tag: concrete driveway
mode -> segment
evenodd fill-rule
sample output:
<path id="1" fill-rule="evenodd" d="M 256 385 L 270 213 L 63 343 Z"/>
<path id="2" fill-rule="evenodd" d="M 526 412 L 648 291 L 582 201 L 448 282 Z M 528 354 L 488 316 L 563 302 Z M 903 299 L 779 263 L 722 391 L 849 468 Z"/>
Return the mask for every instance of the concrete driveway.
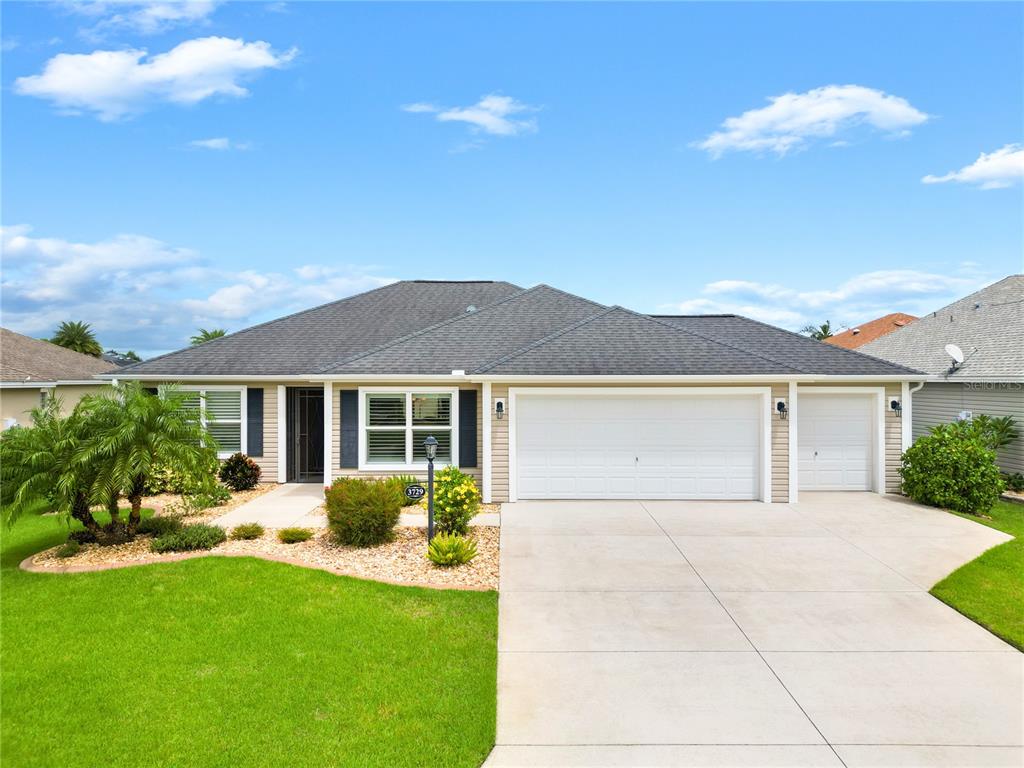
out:
<path id="1" fill-rule="evenodd" d="M 487 766 L 1019 766 L 1024 764 L 1024 656 L 926 593 L 930 586 L 953 569 L 1009 537 L 981 525 L 897 499 L 868 494 L 805 494 L 799 505 L 717 502 L 531 502 L 503 505 L 502 516 L 497 745 Z"/>

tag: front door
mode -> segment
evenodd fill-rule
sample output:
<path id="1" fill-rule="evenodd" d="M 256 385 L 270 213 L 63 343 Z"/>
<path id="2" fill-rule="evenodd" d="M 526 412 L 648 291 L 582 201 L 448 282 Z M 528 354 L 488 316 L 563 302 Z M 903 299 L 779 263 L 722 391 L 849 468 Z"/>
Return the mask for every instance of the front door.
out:
<path id="1" fill-rule="evenodd" d="M 288 413 L 287 432 L 288 453 L 287 460 L 287 481 L 292 482 L 324 482 L 323 427 L 324 409 L 323 388 L 288 387 L 287 392 L 287 409 Z"/>

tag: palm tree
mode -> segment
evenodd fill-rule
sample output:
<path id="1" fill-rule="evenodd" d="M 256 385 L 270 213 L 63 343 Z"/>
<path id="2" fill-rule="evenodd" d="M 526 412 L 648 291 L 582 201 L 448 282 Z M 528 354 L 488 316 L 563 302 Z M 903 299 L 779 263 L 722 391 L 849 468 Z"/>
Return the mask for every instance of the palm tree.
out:
<path id="1" fill-rule="evenodd" d="M 808 324 L 799 331 L 802 333 L 820 341 L 830 338 L 833 334 L 830 326 L 830 322 L 828 321 L 819 326 Z"/>
<path id="2" fill-rule="evenodd" d="M 77 321 L 63 321 L 49 342 L 77 352 L 95 357 L 101 357 L 103 350 L 89 324 Z"/>
<path id="3" fill-rule="evenodd" d="M 211 329 L 199 328 L 197 334 L 193 335 L 190 340 L 192 346 L 196 346 L 226 335 L 226 331 L 223 329 Z"/>
<path id="4" fill-rule="evenodd" d="M 89 510 L 94 476 L 92 469 L 81 461 L 80 448 L 90 429 L 79 407 L 70 414 L 62 417 L 60 398 L 49 398 L 45 406 L 32 411 L 33 427 L 12 427 L 0 434 L 0 499 L 5 523 L 10 526 L 23 514 L 45 503 L 65 519 L 69 517 L 80 521 L 86 529 L 99 539 L 103 531 Z"/>
<path id="5" fill-rule="evenodd" d="M 159 465 L 172 465 L 178 470 L 194 477 L 199 484 L 216 482 L 217 457 L 214 441 L 200 423 L 195 409 L 183 407 L 187 396 L 167 387 L 160 396 L 153 396 L 138 382 L 130 382 L 111 393 L 83 400 L 83 415 L 89 420 L 91 435 L 82 448 L 81 462 L 96 467 L 91 496 L 94 501 L 106 500 L 122 491 L 131 505 L 126 534 L 133 537 L 141 517 L 141 505 L 147 481 Z"/>

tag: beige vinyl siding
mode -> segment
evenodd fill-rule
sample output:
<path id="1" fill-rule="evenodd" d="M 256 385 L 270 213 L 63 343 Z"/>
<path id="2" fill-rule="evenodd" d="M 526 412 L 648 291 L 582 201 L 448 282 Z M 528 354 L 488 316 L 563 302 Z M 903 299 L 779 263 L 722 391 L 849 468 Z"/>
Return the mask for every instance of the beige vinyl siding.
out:
<path id="1" fill-rule="evenodd" d="M 255 383 L 246 385 L 248 389 L 263 389 L 263 457 L 250 457 L 261 467 L 261 482 L 279 482 L 278 473 L 278 440 L 277 383 Z M 244 401 L 242 405 L 243 419 L 247 417 L 247 407 Z M 243 446 L 244 453 L 248 446 Z"/>
<path id="2" fill-rule="evenodd" d="M 774 409 L 772 413 L 771 444 L 771 501 L 778 503 L 789 502 L 789 421 L 781 419 Z M 788 405 L 789 389 L 789 384 L 773 384 L 771 388 L 772 400 L 772 408 L 776 398 L 785 398 Z"/>
<path id="3" fill-rule="evenodd" d="M 504 398 L 508 407 L 508 385 L 493 384 L 491 388 L 492 401 L 488 407 L 487 412 L 491 422 L 492 467 L 491 483 L 492 501 L 496 503 L 508 501 L 509 487 L 509 448 L 508 429 L 509 419 L 515 416 L 510 412 L 505 414 L 504 418 L 500 420 L 496 418 L 493 403 L 495 399 Z"/>
<path id="4" fill-rule="evenodd" d="M 885 408 L 885 493 L 901 493 L 901 478 L 900 474 L 902 450 L 902 418 L 889 408 L 889 403 L 895 398 L 901 398 L 901 384 L 897 382 L 885 384 L 886 395 Z"/>
<path id="5" fill-rule="evenodd" d="M 1024 385 L 1017 383 L 958 383 L 930 382 L 912 396 L 913 439 L 929 434 L 929 427 L 954 421 L 962 410 L 970 410 L 974 415 L 983 414 L 994 416 L 1012 416 L 1017 422 L 1019 432 L 1024 430 Z M 1012 445 L 999 451 L 998 459 L 1001 469 L 1006 472 L 1024 472 L 1024 438 L 1020 437 Z"/>
<path id="6" fill-rule="evenodd" d="M 361 471 L 355 468 L 340 468 L 341 454 L 341 390 L 357 390 L 360 386 L 373 387 L 372 383 L 351 382 L 333 384 L 332 461 L 331 475 L 332 480 L 338 477 L 349 476 L 377 477 L 401 474 L 409 474 L 425 480 L 426 471 L 392 470 Z M 473 389 L 477 391 L 477 456 L 476 467 L 462 469 L 465 473 L 473 477 L 479 488 L 482 483 L 482 415 L 484 407 L 481 395 L 482 385 L 458 383 L 458 389 Z M 413 384 L 407 385 L 389 382 L 388 387 L 400 387 L 415 390 L 417 385 Z M 458 430 L 458 424 L 454 424 L 453 429 Z"/>
<path id="7" fill-rule="evenodd" d="M 42 392 L 46 392 L 48 397 L 60 398 L 63 414 L 70 413 L 83 397 L 109 392 L 111 384 L 96 384 L 80 385 L 66 384 L 51 388 L 27 387 L 0 388 L 0 430 L 8 418 L 16 419 L 19 426 L 31 426 L 30 411 L 42 405 Z"/>

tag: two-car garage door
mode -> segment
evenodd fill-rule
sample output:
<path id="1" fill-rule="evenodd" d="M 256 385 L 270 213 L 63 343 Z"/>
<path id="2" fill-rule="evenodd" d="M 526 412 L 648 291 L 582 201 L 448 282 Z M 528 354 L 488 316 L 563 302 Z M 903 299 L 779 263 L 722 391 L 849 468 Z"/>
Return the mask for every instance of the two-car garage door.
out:
<path id="1" fill-rule="evenodd" d="M 539 395 L 519 396 L 515 410 L 515 493 L 519 499 L 758 499 L 761 494 L 762 395 L 697 396 L 675 395 Z"/>

